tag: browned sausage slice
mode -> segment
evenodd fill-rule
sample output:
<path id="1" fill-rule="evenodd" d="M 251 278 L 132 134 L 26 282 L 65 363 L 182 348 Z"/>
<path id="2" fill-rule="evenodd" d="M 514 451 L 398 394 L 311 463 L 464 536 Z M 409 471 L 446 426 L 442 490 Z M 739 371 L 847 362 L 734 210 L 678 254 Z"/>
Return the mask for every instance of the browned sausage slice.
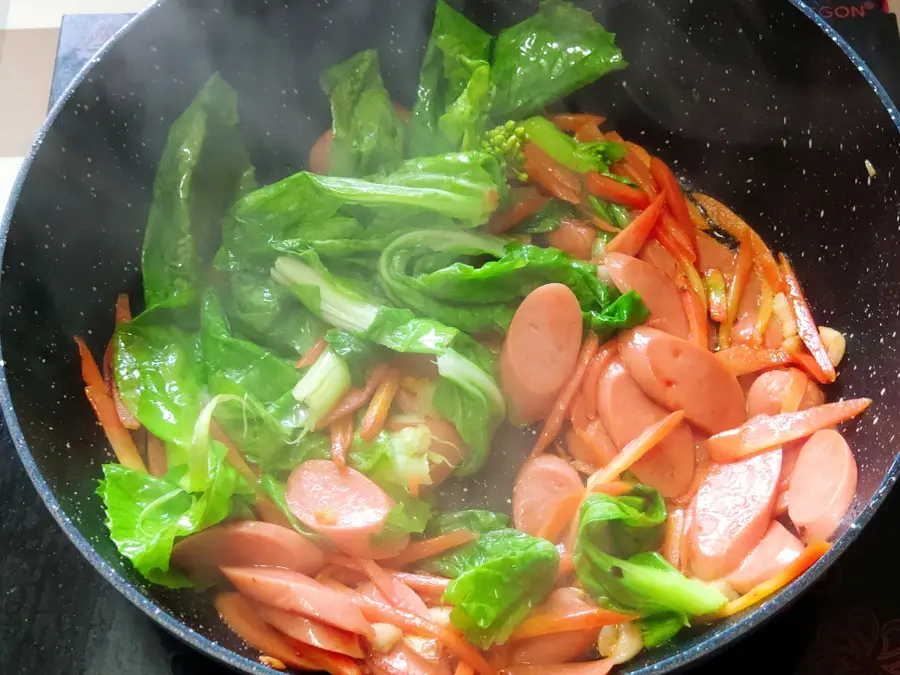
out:
<path id="1" fill-rule="evenodd" d="M 616 447 L 620 450 L 649 427 L 667 417 L 667 411 L 647 397 L 618 359 L 614 359 L 603 373 L 598 389 L 598 409 L 602 423 Z M 682 495 L 690 486 L 694 474 L 695 460 L 695 447 L 692 432 L 687 424 L 682 423 L 655 448 L 633 465 L 632 470 L 640 481 L 656 488 L 664 497 L 673 498 Z"/>
<path id="2" fill-rule="evenodd" d="M 558 394 L 573 372 L 581 345 L 583 319 L 580 306 L 573 292 L 564 284 L 550 283 L 535 289 L 520 304 L 509 327 L 501 352 L 500 371 L 504 391 L 511 401 L 520 422 L 531 423 L 544 418 L 549 412 Z"/>
<path id="3" fill-rule="evenodd" d="M 333 462 L 326 460 L 310 460 L 297 467 L 289 476 L 286 492 L 286 501 L 293 514 L 308 527 L 327 537 L 339 548 L 352 555 L 371 557 L 376 552 L 372 545 L 372 537 L 383 533 L 386 518 L 396 503 L 379 486 L 362 474 L 352 469 L 340 470 Z M 395 554 L 394 548 L 386 553 Z"/>
<path id="4" fill-rule="evenodd" d="M 689 534 L 691 566 L 696 575 L 707 580 L 719 578 L 735 570 L 763 538 L 771 521 L 783 454 L 778 449 L 729 464 L 712 464 L 694 499 L 691 529 Z"/>
<path id="5" fill-rule="evenodd" d="M 632 289 L 637 292 L 651 313 L 645 324 L 682 338 L 687 338 L 690 331 L 680 294 L 674 282 L 661 271 L 640 259 L 617 253 L 612 253 L 606 256 L 605 266 L 613 282 L 622 294 Z"/>
<path id="6" fill-rule="evenodd" d="M 325 558 L 321 549 L 309 540 L 293 530 L 269 523 L 258 521 L 246 521 L 216 526 L 190 536 L 177 543 L 172 552 L 172 563 L 190 576 L 209 579 L 218 576 L 218 568 L 222 566 L 267 566 L 280 567 L 311 575 L 317 574 L 325 565 Z"/>
<path id="7" fill-rule="evenodd" d="M 721 363 L 714 354 L 687 341 L 652 328 L 640 327 L 621 334 L 618 339 L 620 357 L 629 373 L 651 399 L 670 410 L 684 410 L 687 419 L 711 435 L 739 426 L 747 419 L 746 400 L 738 380 Z"/>
<path id="8" fill-rule="evenodd" d="M 806 442 L 801 449 L 790 480 L 788 495 L 788 515 L 806 541 L 829 539 L 837 529 L 851 504 L 856 490 L 858 470 L 857 464 L 847 443 L 839 432 L 829 429 L 815 432 Z"/>
<path id="9" fill-rule="evenodd" d="M 544 454 L 526 461 L 519 472 L 513 491 L 513 515 L 515 528 L 530 535 L 536 536 L 555 511 L 561 502 L 572 494 L 584 490 L 580 475 L 566 461 L 555 455 Z"/>
<path id="10" fill-rule="evenodd" d="M 802 542 L 777 521 L 773 521 L 763 539 L 744 560 L 737 569 L 726 577 L 726 581 L 739 593 L 745 593 L 749 591 L 755 586 L 771 578 L 781 571 L 801 553 L 804 547 Z"/>

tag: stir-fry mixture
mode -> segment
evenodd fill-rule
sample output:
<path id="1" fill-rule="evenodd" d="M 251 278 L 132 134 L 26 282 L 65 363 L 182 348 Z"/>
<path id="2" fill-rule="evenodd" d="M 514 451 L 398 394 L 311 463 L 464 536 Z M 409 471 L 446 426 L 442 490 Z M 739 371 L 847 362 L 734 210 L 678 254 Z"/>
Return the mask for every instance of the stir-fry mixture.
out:
<path id="1" fill-rule="evenodd" d="M 133 318 L 126 295 L 116 304 L 116 329 L 99 367 L 79 339 L 86 392 L 118 462 L 104 465 L 100 491 L 112 540 L 141 576 L 169 588 L 215 586 L 223 620 L 272 667 L 392 675 L 603 673 L 691 625 L 737 614 L 796 578 L 823 554 L 855 497 L 857 463 L 837 426 L 867 409 L 869 399 L 824 402 L 846 344 L 839 332 L 816 324 L 788 258 L 773 253 L 749 225 L 709 195 L 685 193 L 665 161 L 619 136 L 598 114 L 551 112 L 571 92 L 626 64 L 611 35 L 590 14 L 561 0 L 546 0 L 536 15 L 493 36 L 440 1 L 411 111 L 393 102 L 382 82 L 377 53 L 367 50 L 321 74 L 322 87 L 331 100 L 333 124 L 311 150 L 307 169 L 261 188 L 239 134 L 236 93 L 217 75 L 172 126 L 155 181 L 143 252 L 144 310 Z M 511 497 L 511 515 L 477 508 L 459 513 L 442 508 L 436 486 L 478 473 L 502 424 L 532 432 Z"/>

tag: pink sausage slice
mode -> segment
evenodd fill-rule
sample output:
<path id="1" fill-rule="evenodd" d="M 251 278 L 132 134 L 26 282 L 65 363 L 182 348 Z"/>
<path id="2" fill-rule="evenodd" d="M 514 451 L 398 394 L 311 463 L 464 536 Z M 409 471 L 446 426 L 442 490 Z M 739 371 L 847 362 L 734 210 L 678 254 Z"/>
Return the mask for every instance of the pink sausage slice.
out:
<path id="1" fill-rule="evenodd" d="M 620 357 L 628 371 L 646 394 L 657 403 L 671 410 L 684 410 L 687 419 L 711 435 L 739 426 L 747 419 L 745 396 L 737 378 L 727 371 L 714 354 L 687 341 L 652 328 L 640 327 L 621 334 L 618 339 Z"/>
<path id="2" fill-rule="evenodd" d="M 284 610 L 297 613 L 340 629 L 368 637 L 371 635 L 371 627 L 349 596 L 299 573 L 276 568 L 224 567 L 222 571 L 240 593 L 251 599 Z"/>
<path id="3" fill-rule="evenodd" d="M 431 416 L 425 416 L 425 423 L 433 437 L 429 451 L 439 455 L 444 459 L 439 463 L 433 463 L 430 468 L 430 475 L 433 485 L 438 485 L 448 478 L 455 468 L 462 464 L 467 453 L 467 448 L 453 424 L 442 419 Z"/>
<path id="4" fill-rule="evenodd" d="M 254 608 L 259 616 L 266 622 L 282 633 L 303 643 L 331 652 L 335 652 L 355 658 L 364 658 L 364 652 L 360 645 L 358 636 L 310 619 L 295 613 L 283 610 L 261 603 L 254 603 Z"/>
<path id="5" fill-rule="evenodd" d="M 513 664 L 557 664 L 584 659 L 595 645 L 600 632 L 600 628 L 560 633 L 556 634 L 525 639 L 514 643 L 511 658 Z M 535 612 L 563 615 L 591 609 L 595 606 L 586 600 L 584 591 L 575 588 L 564 587 L 553 590 L 543 605 Z"/>
<path id="6" fill-rule="evenodd" d="M 220 566 L 235 566 L 239 567 L 260 566 L 280 567 L 314 576 L 324 567 L 325 557 L 320 548 L 294 530 L 261 521 L 244 521 L 210 528 L 190 536 L 177 543 L 172 552 L 172 563 L 192 577 L 216 578 Z"/>
<path id="7" fill-rule="evenodd" d="M 556 455 L 545 454 L 526 461 L 519 472 L 513 491 L 513 516 L 515 528 L 530 535 L 537 535 L 563 499 L 572 494 L 584 490 L 580 476 L 570 464 Z"/>
<path id="8" fill-rule="evenodd" d="M 616 664 L 612 659 L 603 659 L 578 663 L 555 664 L 549 665 L 516 665 L 503 670 L 504 675 L 607 675 Z"/>
<path id="9" fill-rule="evenodd" d="M 779 492 L 784 492 L 788 490 L 790 481 L 799 456 L 800 451 L 805 441 L 805 440 L 794 441 L 787 443 L 782 447 L 783 457 L 782 466 L 778 488 Z"/>
<path id="10" fill-rule="evenodd" d="M 389 651 L 385 653 L 372 653 L 367 662 L 373 675 L 441 675 L 450 671 L 444 662 L 437 663 L 430 661 L 412 647 L 407 641 L 402 639 Z"/>
<path id="11" fill-rule="evenodd" d="M 693 503 L 694 509 L 689 537 L 691 566 L 695 574 L 705 580 L 717 579 L 733 571 L 762 540 L 771 521 L 782 460 L 780 448 L 730 464 L 712 464 L 709 472 L 701 484 Z"/>
<path id="12" fill-rule="evenodd" d="M 761 374 L 755 379 L 747 392 L 747 409 L 748 419 L 761 414 L 770 415 L 782 413 L 782 399 L 794 375 L 798 373 L 807 379 L 806 389 L 800 402 L 799 410 L 804 410 L 824 403 L 824 396 L 817 384 L 800 371 L 792 368 L 767 371 Z"/>
<path id="13" fill-rule="evenodd" d="M 647 397 L 618 359 L 614 359 L 603 373 L 598 388 L 598 409 L 603 426 L 619 451 L 646 429 L 666 417 L 667 411 Z M 633 465 L 632 470 L 641 482 L 655 487 L 664 497 L 671 498 L 677 497 L 687 492 L 693 478 L 695 466 L 695 445 L 690 427 L 683 422 L 674 430 L 655 448 Z"/>
<path id="14" fill-rule="evenodd" d="M 386 517 L 396 503 L 379 486 L 362 474 L 352 469 L 340 470 L 333 462 L 326 460 L 310 460 L 297 467 L 289 477 L 286 490 L 286 501 L 294 515 L 307 526 L 330 539 L 338 548 L 352 555 L 371 555 L 373 551 L 371 538 L 383 532 Z"/>
<path id="15" fill-rule="evenodd" d="M 264 654 L 275 657 L 287 665 L 302 670 L 319 670 L 316 665 L 298 655 L 283 636 L 262 620 L 256 612 L 253 604 L 238 593 L 228 592 L 216 596 L 215 607 L 226 625 L 244 641 Z"/>
<path id="16" fill-rule="evenodd" d="M 776 574 L 781 571 L 803 551 L 804 547 L 802 542 L 777 521 L 773 521 L 763 539 L 744 560 L 737 569 L 726 577 L 726 581 L 739 593 L 746 593 L 755 586 L 771 578 Z"/>
<path id="17" fill-rule="evenodd" d="M 613 282 L 622 294 L 632 289 L 638 293 L 650 312 L 646 325 L 650 326 L 682 338 L 687 338 L 689 334 L 689 326 L 680 295 L 675 283 L 666 274 L 640 259 L 618 253 L 607 254 L 605 265 Z"/>
<path id="18" fill-rule="evenodd" d="M 520 422 L 528 424 L 544 418 L 549 412 L 558 394 L 573 372 L 581 346 L 583 321 L 579 303 L 573 292 L 564 284 L 550 283 L 535 289 L 522 302 L 515 313 L 502 347 L 500 363 L 500 373 L 504 391 L 511 401 Z"/>
<path id="19" fill-rule="evenodd" d="M 830 429 L 816 432 L 806 442 L 801 449 L 789 483 L 788 500 L 788 515 L 805 540 L 826 540 L 834 534 L 851 505 L 857 486 L 857 464 L 848 445 L 840 433 Z"/>
<path id="20" fill-rule="evenodd" d="M 679 264 L 671 254 L 660 244 L 654 239 L 649 239 L 638 254 L 638 258 L 648 263 L 660 271 L 667 277 L 671 279 L 675 278 L 679 270 Z"/>
<path id="21" fill-rule="evenodd" d="M 734 265 L 736 254 L 730 249 L 702 231 L 697 231 L 698 270 L 704 274 L 709 270 L 715 268 L 728 277 L 733 274 Z"/>
<path id="22" fill-rule="evenodd" d="M 741 299 L 736 320 L 731 333 L 733 343 L 737 345 L 748 345 L 752 343 L 752 338 L 756 321 L 758 316 L 761 296 L 761 281 L 757 274 L 751 273 Z M 783 337 L 780 324 L 773 315 L 769 320 L 763 342 L 763 346 L 767 348 L 780 348 L 783 342 Z"/>

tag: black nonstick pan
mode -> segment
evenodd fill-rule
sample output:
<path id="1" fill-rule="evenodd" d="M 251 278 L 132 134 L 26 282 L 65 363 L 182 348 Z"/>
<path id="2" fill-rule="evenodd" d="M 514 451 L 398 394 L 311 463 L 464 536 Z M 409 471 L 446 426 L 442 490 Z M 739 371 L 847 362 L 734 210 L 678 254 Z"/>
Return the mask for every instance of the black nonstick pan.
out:
<path id="1" fill-rule="evenodd" d="M 140 297 L 140 246 L 149 205 L 154 171 L 171 123 L 215 70 L 238 90 L 242 131 L 262 183 L 301 169 L 311 144 L 330 124 L 328 100 L 318 87 L 319 72 L 364 48 L 378 48 L 387 85 L 395 101 L 410 105 L 431 22 L 432 2 L 410 0 L 228 1 L 162 0 L 130 23 L 89 65 L 55 107 L 21 173 L 2 226 L 3 264 L 0 279 L 0 402 L 21 460 L 50 511 L 79 550 L 110 583 L 162 626 L 207 655 L 248 673 L 268 672 L 216 618 L 206 596 L 161 590 L 143 583 L 108 540 L 96 487 L 101 464 L 108 459 L 106 444 L 83 395 L 72 336 L 83 335 L 96 354 L 102 351 L 112 329 L 111 308 L 119 291 Z M 606 114 L 621 133 L 657 150 L 682 179 L 722 199 L 751 222 L 771 245 L 790 254 L 818 319 L 848 335 L 848 357 L 830 397 L 871 396 L 873 409 L 847 433 L 861 467 L 857 499 L 835 546 L 806 576 L 762 605 L 724 622 L 685 632 L 676 641 L 642 655 L 622 670 L 629 673 L 670 673 L 709 656 L 755 628 L 802 593 L 856 540 L 896 479 L 900 358 L 895 349 L 900 322 L 900 131 L 900 115 L 866 67 L 841 39 L 797 0 L 595 0 L 581 3 L 615 34 L 631 67 L 569 97 L 568 109 Z M 496 455 L 464 495 L 470 505 L 503 508 L 523 450 L 513 435 L 498 437 Z M 468 0 L 453 4 L 491 32 L 533 13 L 536 3 L 523 0 Z"/>

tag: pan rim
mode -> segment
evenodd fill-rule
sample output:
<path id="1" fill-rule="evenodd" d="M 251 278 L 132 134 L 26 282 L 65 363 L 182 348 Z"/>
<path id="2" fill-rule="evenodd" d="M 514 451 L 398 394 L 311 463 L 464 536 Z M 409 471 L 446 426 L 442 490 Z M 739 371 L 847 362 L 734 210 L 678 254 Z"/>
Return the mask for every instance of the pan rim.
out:
<path id="1" fill-rule="evenodd" d="M 0 342 L 0 407 L 17 454 L 43 503 L 64 533 L 81 554 L 108 583 L 157 624 L 186 644 L 227 666 L 254 675 L 272 673 L 269 668 L 220 644 L 188 627 L 185 623 L 129 582 L 110 564 L 103 559 L 66 514 L 38 467 L 20 425 L 11 399 L 2 347 Z M 900 475 L 900 453 L 888 468 L 884 478 L 865 507 L 860 511 L 853 523 L 824 556 L 803 576 L 742 617 L 728 621 L 710 637 L 698 638 L 677 653 L 641 668 L 629 671 L 629 675 L 657 675 L 676 672 L 710 658 L 757 628 L 805 592 L 857 538 L 883 502 Z M 49 130 L 75 91 L 90 74 L 97 63 L 148 14 L 158 10 L 171 0 L 155 0 L 152 4 L 136 14 L 108 40 L 70 82 L 50 110 L 21 166 L 11 190 L 5 212 L 0 220 L 0 265 L 2 262 L 13 213 L 26 177 Z M 840 48 L 873 90 L 900 133 L 900 111 L 870 68 L 843 37 L 802 0 L 790 0 L 791 4 L 810 20 Z"/>

